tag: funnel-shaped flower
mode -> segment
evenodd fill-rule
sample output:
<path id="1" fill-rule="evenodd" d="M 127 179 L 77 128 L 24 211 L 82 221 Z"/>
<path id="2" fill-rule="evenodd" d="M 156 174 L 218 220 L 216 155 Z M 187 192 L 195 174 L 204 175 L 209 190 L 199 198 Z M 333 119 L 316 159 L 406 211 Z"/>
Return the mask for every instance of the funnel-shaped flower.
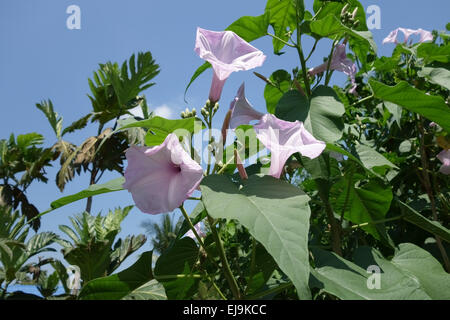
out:
<path id="1" fill-rule="evenodd" d="M 137 207 L 144 213 L 156 214 L 172 211 L 178 207 L 190 196 L 200 183 L 203 176 L 203 172 L 201 166 L 188 155 L 179 142 L 178 137 L 174 134 L 169 134 L 161 145 L 150 148 L 146 147 L 131 146 L 126 152 L 126 157 L 128 161 L 128 166 L 124 174 L 126 182 L 122 186 L 131 193 Z"/>
<path id="2" fill-rule="evenodd" d="M 224 84 L 226 80 L 232 72 L 252 69 L 262 65 L 266 58 L 263 52 L 252 46 L 233 32 L 229 31 L 218 32 L 206 30 L 201 28 L 197 28 L 196 42 L 194 50 L 201 58 L 211 63 L 213 70 L 213 78 L 209 96 L 209 100 L 213 103 L 219 101 Z"/>
<path id="3" fill-rule="evenodd" d="M 350 77 L 352 85 L 352 88 L 349 90 L 350 94 L 354 92 L 356 88 L 355 77 L 357 70 L 355 63 L 351 59 L 347 58 L 346 51 L 346 44 L 339 44 L 335 47 L 330 64 L 330 70 L 336 70 L 344 73 Z M 326 62 L 316 67 L 311 69 L 308 71 L 310 75 L 315 75 L 326 71 L 328 66 L 328 60 Z"/>
<path id="4" fill-rule="evenodd" d="M 441 151 L 437 156 L 437 158 L 443 163 L 439 171 L 444 174 L 449 176 L 450 172 L 450 149 L 448 149 Z"/>
<path id="5" fill-rule="evenodd" d="M 194 227 L 194 228 L 197 233 L 201 238 L 206 237 L 206 235 L 204 231 L 202 230 L 201 223 L 197 223 Z M 195 234 L 194 234 L 192 230 L 190 230 L 184 235 L 191 238 L 195 240 L 196 240 Z"/>
<path id="6" fill-rule="evenodd" d="M 269 173 L 274 177 L 279 178 L 282 172 L 284 165 L 290 156 L 297 152 L 312 159 L 317 157 L 322 153 L 326 146 L 324 142 L 315 139 L 304 127 L 303 123 L 299 121 L 291 122 L 281 120 L 271 114 L 267 114 L 263 116 L 258 124 L 254 126 L 257 138 L 263 143 L 265 147 L 271 151 L 271 165 Z"/>
<path id="7" fill-rule="evenodd" d="M 248 101 L 245 96 L 245 87 L 244 82 L 239 89 L 237 95 L 233 101 L 231 102 L 230 109 L 232 111 L 229 126 L 232 130 L 243 124 L 249 124 L 253 120 L 260 120 L 263 114 L 257 111 L 252 107 Z"/>
<path id="8" fill-rule="evenodd" d="M 407 43 L 408 40 L 411 35 L 420 35 L 419 43 L 420 42 L 421 43 L 427 41 L 431 41 L 433 40 L 433 36 L 431 32 L 421 29 L 420 28 L 416 30 L 412 29 L 402 28 L 398 28 L 394 30 L 383 40 L 383 44 L 388 43 L 393 43 L 397 44 L 399 43 L 398 39 L 398 35 L 399 31 L 403 33 L 404 35 L 404 43 Z"/>

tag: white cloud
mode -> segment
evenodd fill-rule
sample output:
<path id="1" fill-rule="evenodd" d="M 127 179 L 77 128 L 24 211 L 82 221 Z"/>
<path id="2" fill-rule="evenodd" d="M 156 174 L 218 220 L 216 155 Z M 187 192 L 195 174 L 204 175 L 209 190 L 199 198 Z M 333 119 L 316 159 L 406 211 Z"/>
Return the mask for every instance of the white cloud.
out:
<path id="1" fill-rule="evenodd" d="M 164 104 L 157 107 L 149 107 L 149 112 L 153 111 L 155 115 L 166 118 L 170 119 L 174 116 L 173 111 L 174 110 L 167 105 L 168 104 Z M 143 118 L 143 114 L 142 109 L 140 106 L 135 107 L 135 108 L 128 110 L 133 116 L 139 117 Z"/>
<path id="2" fill-rule="evenodd" d="M 162 105 L 157 107 L 153 110 L 155 115 L 169 119 L 173 117 L 173 111 L 168 105 L 164 104 Z"/>

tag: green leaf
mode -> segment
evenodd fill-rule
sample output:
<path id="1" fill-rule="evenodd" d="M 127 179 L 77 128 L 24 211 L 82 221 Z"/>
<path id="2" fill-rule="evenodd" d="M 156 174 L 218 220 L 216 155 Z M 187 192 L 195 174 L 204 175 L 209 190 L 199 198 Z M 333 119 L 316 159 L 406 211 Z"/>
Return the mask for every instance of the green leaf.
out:
<path id="1" fill-rule="evenodd" d="M 323 86 L 319 86 L 314 91 L 310 102 L 296 90 L 292 90 L 283 95 L 277 106 L 275 115 L 280 119 L 293 122 L 297 120 L 301 121 L 305 123 L 305 128 L 317 139 L 327 142 L 334 142 L 340 139 L 342 135 L 344 127 L 342 116 L 345 112 L 345 109 L 332 88 Z"/>
<path id="2" fill-rule="evenodd" d="M 394 103 L 407 109 L 410 111 L 418 113 L 441 126 L 446 131 L 450 132 L 450 109 L 442 98 L 439 96 L 428 95 L 418 89 L 414 88 L 404 81 L 399 82 L 396 86 L 392 87 L 384 84 L 375 80 L 371 79 L 369 83 L 376 98 Z"/>
<path id="3" fill-rule="evenodd" d="M 86 189 L 75 194 L 63 197 L 57 200 L 53 201 L 50 205 L 51 208 L 41 213 L 33 219 L 36 219 L 56 209 L 79 200 L 101 194 L 106 193 L 124 190 L 122 186 L 125 181 L 124 177 L 120 177 L 103 184 L 95 184 L 90 186 Z"/>
<path id="4" fill-rule="evenodd" d="M 247 228 L 254 238 L 261 243 L 272 256 L 286 275 L 293 281 L 300 298 L 307 299 L 311 297 L 307 284 L 309 276 L 308 247 L 308 238 L 310 210 L 308 205 L 309 197 L 300 190 L 292 185 L 269 176 L 262 176 L 252 175 L 241 188 L 230 181 L 228 177 L 220 175 L 213 175 L 204 178 L 200 186 L 204 205 L 210 215 L 214 218 L 236 219 Z"/>
<path id="5" fill-rule="evenodd" d="M 311 271 L 313 275 L 312 285 L 345 300 L 405 300 L 450 299 L 450 279 L 436 259 L 431 254 L 413 244 L 405 243 L 400 245 L 391 261 L 384 259 L 377 250 L 366 247 L 359 247 L 355 253 L 356 264 L 336 255 L 330 252 L 312 248 L 315 264 L 317 268 Z M 367 266 L 374 266 L 380 268 L 380 288 L 369 289 L 368 283 L 371 283 L 372 273 L 367 271 Z"/>
<path id="6" fill-rule="evenodd" d="M 200 200 L 190 215 L 190 219 L 192 223 L 194 226 L 201 221 L 206 217 L 207 213 L 202 202 Z M 183 220 L 183 222 L 178 232 L 176 241 L 177 240 L 184 236 L 190 229 L 189 223 L 185 220 Z"/>
<path id="7" fill-rule="evenodd" d="M 401 122 L 402 112 L 402 108 L 399 106 L 393 103 L 389 102 L 384 102 L 384 105 L 389 112 L 392 116 L 392 120 L 396 122 L 397 122 L 398 127 L 401 128 Z"/>
<path id="8" fill-rule="evenodd" d="M 75 246 L 70 248 L 64 248 L 62 251 L 64 255 L 64 258 L 69 264 L 79 266 L 81 273 L 81 277 L 85 283 L 97 278 L 104 277 L 107 275 L 107 270 L 110 264 L 111 241 L 103 240 L 104 241 L 98 240 L 87 243 L 79 243 Z"/>
<path id="9" fill-rule="evenodd" d="M 67 133 L 69 133 L 82 129 L 87 126 L 88 122 L 94 114 L 90 113 L 85 116 L 74 122 L 63 130 L 61 136 L 63 136 Z"/>
<path id="10" fill-rule="evenodd" d="M 246 41 L 249 42 L 253 41 L 266 35 L 269 24 L 268 17 L 267 13 L 256 17 L 252 16 L 244 16 L 238 19 L 225 29 L 234 32 L 240 37 Z"/>
<path id="11" fill-rule="evenodd" d="M 326 149 L 330 151 L 336 152 L 348 157 L 351 160 L 355 162 L 371 174 L 378 177 L 383 178 L 383 176 L 386 172 L 387 169 L 392 169 L 396 170 L 399 168 L 393 164 L 382 155 L 372 148 L 361 144 L 357 145 L 349 152 L 343 148 L 339 145 L 327 143 Z"/>
<path id="12" fill-rule="evenodd" d="M 348 36 L 358 41 L 362 41 L 368 44 L 375 54 L 377 51 L 377 46 L 370 31 L 357 31 L 349 28 L 343 25 L 340 20 L 333 15 L 329 15 L 321 19 L 313 21 L 310 24 L 311 31 L 316 34 L 320 36 L 334 39 L 336 37 L 340 39 Z"/>
<path id="13" fill-rule="evenodd" d="M 446 228 L 436 221 L 432 221 L 428 219 L 412 208 L 406 204 L 399 200 L 397 200 L 398 205 L 399 205 L 404 219 L 409 222 L 433 234 L 450 243 L 450 230 Z"/>
<path id="14" fill-rule="evenodd" d="M 163 285 L 153 279 L 141 286 L 122 298 L 122 300 L 167 300 L 167 298 Z"/>
<path id="15" fill-rule="evenodd" d="M 223 164 L 228 163 L 225 172 L 231 174 L 235 171 L 236 167 L 234 163 L 234 149 L 238 150 L 240 159 L 243 161 L 256 154 L 265 148 L 263 144 L 256 138 L 256 133 L 252 125 L 240 125 L 235 131 L 236 138 L 233 144 L 228 145 L 224 150 L 223 159 Z"/>
<path id="16" fill-rule="evenodd" d="M 265 12 L 268 15 L 269 23 L 273 28 L 275 35 L 285 41 L 289 41 L 288 31 L 293 32 L 296 28 L 297 23 L 296 8 L 295 1 L 291 0 L 268 0 L 266 5 Z M 284 43 L 276 39 L 273 39 L 273 43 L 274 53 L 277 55 L 284 46 Z"/>
<path id="17" fill-rule="evenodd" d="M 145 142 L 147 146 L 154 146 L 162 144 L 167 136 L 171 133 L 175 133 L 178 137 L 182 137 L 191 135 L 200 131 L 206 127 L 201 120 L 193 117 L 185 119 L 170 120 L 157 116 L 150 119 L 141 121 L 140 120 L 141 126 L 149 129 L 145 138 Z"/>
<path id="18" fill-rule="evenodd" d="M 266 103 L 266 108 L 269 113 L 274 114 L 276 110 L 276 107 L 283 94 L 287 92 L 291 87 L 291 81 L 292 83 L 291 75 L 287 71 L 283 70 L 276 70 L 270 77 L 270 81 L 274 84 L 266 84 L 264 91 L 264 96 Z"/>
<path id="19" fill-rule="evenodd" d="M 138 121 L 131 121 L 120 127 L 116 131 L 124 130 L 125 129 L 139 127 L 149 129 L 145 138 L 146 144 L 148 146 L 153 146 L 162 144 L 169 133 L 174 133 L 179 137 L 180 137 L 199 132 L 206 127 L 200 119 L 194 117 L 183 119 L 171 120 L 156 116 L 149 119 Z"/>
<path id="20" fill-rule="evenodd" d="M 421 284 L 421 288 L 433 299 L 438 300 L 450 300 L 450 278 L 449 274 L 445 272 L 441 264 L 428 252 L 411 243 L 404 243 L 399 245 L 399 248 L 391 262 L 398 267 L 414 276 L 414 280 L 419 282 Z"/>
<path id="21" fill-rule="evenodd" d="M 192 288 L 196 281 L 191 275 L 190 271 L 195 263 L 198 259 L 199 250 L 194 240 L 188 237 L 183 238 L 178 240 L 170 247 L 158 258 L 154 270 L 155 278 L 162 283 L 166 291 L 167 297 L 170 299 L 187 299 L 191 297 L 190 293 Z M 185 275 L 179 279 L 178 275 Z"/>
<path id="22" fill-rule="evenodd" d="M 355 145 L 355 156 L 362 162 L 364 167 L 368 169 L 375 171 L 373 172 L 384 174 L 385 170 L 382 169 L 398 169 L 398 168 L 377 151 L 370 147 L 362 144 Z"/>
<path id="23" fill-rule="evenodd" d="M 189 263 L 188 264 L 191 269 L 198 257 L 199 250 L 194 240 L 188 237 L 185 237 L 175 242 L 174 245 L 165 251 L 163 253 L 158 259 L 155 266 L 154 270 L 155 278 L 158 279 L 158 277 L 163 276 L 182 274 L 185 267 L 185 263 Z"/>
<path id="24" fill-rule="evenodd" d="M 372 180 L 360 187 L 356 185 L 356 183 L 351 176 L 346 176 L 332 186 L 333 202 L 333 207 L 340 216 L 344 211 L 344 218 L 355 224 L 359 224 L 370 223 L 375 221 L 384 219 L 389 209 L 393 197 L 391 188 L 381 184 L 376 180 Z M 384 237 L 384 227 L 379 224 L 369 224 L 361 227 L 361 228 L 379 240 L 381 239 L 380 234 Z"/>
<path id="25" fill-rule="evenodd" d="M 316 19 L 322 19 L 327 16 L 331 15 L 339 19 L 341 15 L 342 10 L 345 4 L 349 4 L 348 12 L 353 12 L 354 8 L 358 7 L 358 11 L 355 19 L 360 22 L 356 30 L 363 31 L 368 30 L 366 23 L 365 9 L 361 3 L 357 0 L 334 1 L 322 0 L 314 0 L 313 7 L 315 13 L 317 14 Z"/>
<path id="26" fill-rule="evenodd" d="M 61 138 L 61 134 L 62 124 L 63 118 L 58 116 L 58 115 L 54 110 L 53 104 L 51 100 L 47 100 L 49 101 L 43 101 L 39 104 L 38 102 L 36 105 L 37 108 L 42 111 L 47 118 L 57 138 Z"/>
<path id="27" fill-rule="evenodd" d="M 450 63 L 450 44 L 442 46 L 437 45 L 433 43 L 421 43 L 417 48 L 417 56 L 424 59 L 426 63 L 435 62 Z"/>
<path id="28" fill-rule="evenodd" d="M 187 102 L 185 98 L 188 90 L 192 83 L 206 70 L 212 67 L 210 63 L 208 62 L 206 62 L 199 67 L 197 69 L 194 73 L 189 82 L 185 90 L 184 94 L 184 98 L 185 102 Z"/>
<path id="29" fill-rule="evenodd" d="M 80 292 L 79 299 L 84 300 L 117 300 L 127 296 L 135 290 L 153 279 L 151 267 L 152 265 L 152 251 L 148 252 L 144 252 L 137 261 L 137 262 L 127 269 L 116 274 L 106 277 L 95 279 L 85 284 Z"/>
<path id="30" fill-rule="evenodd" d="M 443 87 L 447 89 L 448 90 L 450 90 L 450 71 L 446 69 L 442 68 L 423 67 L 418 73 L 419 76 L 422 77 L 429 79 L 430 81 Z"/>
<path id="31" fill-rule="evenodd" d="M 25 134 L 19 135 L 17 137 L 17 146 L 21 149 L 25 151 L 25 149 L 34 146 L 43 144 L 44 140 L 44 137 L 40 134 L 34 132 L 32 133 Z"/>

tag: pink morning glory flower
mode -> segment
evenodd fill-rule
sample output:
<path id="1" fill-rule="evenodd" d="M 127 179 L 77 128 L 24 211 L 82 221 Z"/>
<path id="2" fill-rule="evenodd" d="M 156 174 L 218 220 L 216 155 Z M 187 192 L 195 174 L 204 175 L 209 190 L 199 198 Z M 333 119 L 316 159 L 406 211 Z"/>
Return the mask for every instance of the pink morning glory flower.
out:
<path id="1" fill-rule="evenodd" d="M 131 146 L 126 152 L 126 157 L 128 161 L 128 165 L 125 171 L 125 182 L 122 186 L 131 193 L 137 207 L 144 213 L 155 214 L 163 213 L 172 211 L 177 208 L 191 195 L 201 182 L 203 175 L 203 171 L 200 165 L 192 159 L 189 155 L 182 147 L 176 135 L 172 133 L 168 135 L 162 144 L 151 148 L 147 147 Z"/>
<path id="2" fill-rule="evenodd" d="M 357 86 L 355 81 L 355 77 L 357 70 L 355 63 L 351 59 L 347 58 L 346 51 L 346 44 L 338 44 L 335 48 L 332 55 L 332 59 L 330 65 L 330 70 L 336 70 L 344 73 L 350 77 L 352 85 L 351 90 L 350 88 L 349 93 L 355 93 L 356 88 Z M 309 70 L 308 73 L 311 75 L 315 75 L 326 71 L 328 66 L 328 60 L 326 62 L 316 67 Z"/>
<path id="3" fill-rule="evenodd" d="M 238 91 L 237 95 L 233 101 L 231 102 L 230 109 L 232 111 L 229 125 L 232 130 L 243 124 L 249 124 L 253 120 L 260 120 L 264 114 L 259 112 L 254 109 L 248 101 L 245 96 L 245 87 L 244 82 L 240 87 Z"/>
<path id="4" fill-rule="evenodd" d="M 229 107 L 232 111 L 230 122 L 230 128 L 234 129 L 243 124 L 248 124 L 253 120 L 259 120 L 254 127 L 257 137 L 267 149 L 271 150 L 271 165 L 269 174 L 277 178 L 280 177 L 285 163 L 292 154 L 299 152 L 303 155 L 312 159 L 320 155 L 327 145 L 323 141 L 316 140 L 304 127 L 301 121 L 291 122 L 282 120 L 271 114 L 263 114 L 257 111 L 253 108 L 245 97 L 244 83 L 239 89 L 236 97 Z"/>
<path id="5" fill-rule="evenodd" d="M 324 142 L 315 139 L 304 127 L 303 123 L 299 121 L 292 122 L 281 120 L 271 114 L 266 114 L 261 119 L 259 123 L 254 126 L 257 138 L 262 142 L 265 147 L 271 151 L 271 164 L 269 174 L 276 178 L 280 177 L 286 162 L 292 154 L 298 152 L 302 155 L 312 159 L 317 157 L 322 153 L 326 146 Z"/>
<path id="6" fill-rule="evenodd" d="M 437 155 L 437 158 L 442 162 L 442 166 L 441 166 L 439 171 L 444 174 L 449 176 L 450 172 L 450 149 L 447 149 L 442 151 Z"/>
<path id="7" fill-rule="evenodd" d="M 207 61 L 212 65 L 213 71 L 213 77 L 209 96 L 209 100 L 213 103 L 219 101 L 225 81 L 230 75 L 233 72 L 253 69 L 262 65 L 266 58 L 263 52 L 254 47 L 231 31 L 216 32 L 200 28 L 197 29 L 196 41 L 194 51 L 203 59 Z"/>
<path id="8" fill-rule="evenodd" d="M 200 237 L 206 237 L 206 235 L 204 231 L 202 229 L 199 222 L 194 227 L 194 228 L 199 236 Z M 190 230 L 184 235 L 191 238 L 195 240 L 196 240 L 196 238 L 192 230 Z"/>
<path id="9" fill-rule="evenodd" d="M 399 31 L 403 33 L 404 35 L 404 43 L 407 43 L 408 40 L 411 35 L 419 35 L 420 37 L 419 42 L 421 43 L 427 41 L 431 41 L 433 40 L 433 36 L 431 32 L 421 29 L 420 28 L 416 30 L 412 29 L 402 28 L 398 28 L 394 30 L 383 40 L 383 44 L 388 43 L 393 43 L 398 44 L 398 35 Z"/>

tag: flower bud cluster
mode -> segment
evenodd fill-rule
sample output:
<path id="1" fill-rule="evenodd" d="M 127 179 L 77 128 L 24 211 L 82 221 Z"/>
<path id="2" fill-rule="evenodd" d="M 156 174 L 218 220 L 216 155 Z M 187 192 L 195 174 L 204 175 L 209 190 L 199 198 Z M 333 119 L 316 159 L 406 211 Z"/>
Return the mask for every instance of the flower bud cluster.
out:
<path id="1" fill-rule="evenodd" d="M 187 107 L 184 112 L 183 110 L 180 115 L 182 119 L 188 118 L 195 117 L 197 113 L 196 114 L 196 109 L 194 108 L 190 111 Z"/>
<path id="2" fill-rule="evenodd" d="M 353 29 L 358 28 L 360 21 L 355 19 L 358 11 L 358 7 L 357 7 L 351 12 L 347 9 L 349 9 L 349 4 L 346 4 L 343 8 L 341 12 L 341 22 L 346 26 Z"/>
<path id="3" fill-rule="evenodd" d="M 208 99 L 205 105 L 201 110 L 201 113 L 206 121 L 210 116 L 213 117 L 216 113 L 218 111 L 219 105 L 217 102 L 213 103 L 209 101 Z"/>

